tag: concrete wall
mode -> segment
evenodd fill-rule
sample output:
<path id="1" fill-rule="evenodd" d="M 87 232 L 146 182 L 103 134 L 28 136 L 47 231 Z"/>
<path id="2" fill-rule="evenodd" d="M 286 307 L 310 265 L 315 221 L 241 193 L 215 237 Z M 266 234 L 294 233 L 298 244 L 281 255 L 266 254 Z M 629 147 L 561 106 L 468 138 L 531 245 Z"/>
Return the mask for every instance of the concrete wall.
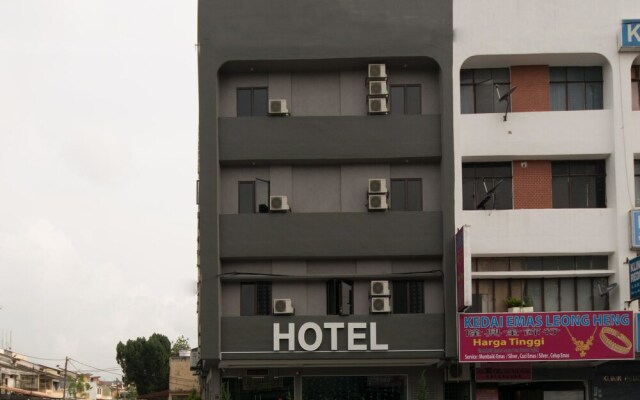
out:
<path id="1" fill-rule="evenodd" d="M 291 116 L 344 116 L 367 115 L 367 105 L 366 66 L 363 62 L 362 68 L 355 70 L 329 71 L 289 71 L 242 73 L 221 73 L 220 78 L 220 117 L 236 117 L 236 89 L 247 87 L 268 87 L 268 98 L 273 99 L 285 99 Z M 387 70 L 389 84 L 421 84 L 422 105 L 422 114 L 438 114 L 440 110 L 440 95 L 438 71 L 425 69 L 417 71 L 403 69 Z"/>
<path id="2" fill-rule="evenodd" d="M 368 178 L 385 178 L 389 189 L 391 178 L 421 178 L 422 182 L 423 211 L 441 211 L 440 168 L 438 164 L 406 164 L 402 165 L 356 165 L 322 166 L 282 166 L 260 167 L 226 167 L 221 170 L 221 214 L 238 214 L 238 182 L 259 179 L 269 180 L 271 184 L 271 195 L 287 195 L 293 213 L 343 212 L 367 212 L 367 198 Z"/>

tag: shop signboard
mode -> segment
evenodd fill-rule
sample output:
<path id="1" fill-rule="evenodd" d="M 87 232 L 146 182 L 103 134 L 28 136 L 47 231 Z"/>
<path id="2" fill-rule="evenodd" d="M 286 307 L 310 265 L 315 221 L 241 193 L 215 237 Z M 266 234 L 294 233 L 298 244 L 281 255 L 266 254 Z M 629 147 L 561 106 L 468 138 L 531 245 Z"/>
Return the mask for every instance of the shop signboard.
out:
<path id="1" fill-rule="evenodd" d="M 630 223 L 630 250 L 640 250 L 640 209 L 633 209 L 629 211 Z"/>
<path id="2" fill-rule="evenodd" d="M 531 363 L 494 363 L 487 365 L 476 366 L 475 371 L 475 378 L 476 382 L 527 382 L 532 380 L 532 368 Z"/>
<path id="3" fill-rule="evenodd" d="M 633 313 L 629 311 L 594 311 L 590 312 L 510 313 L 459 314 L 459 348 L 460 362 L 523 362 L 556 361 L 611 360 L 633 359 L 635 355 L 633 347 Z"/>
<path id="4" fill-rule="evenodd" d="M 620 35 L 620 51 L 627 51 L 640 50 L 640 19 L 627 19 L 622 21 Z"/>
<path id="5" fill-rule="evenodd" d="M 469 227 L 465 225 L 457 231 L 455 239 L 456 253 L 456 280 L 457 302 L 457 311 L 463 311 L 472 305 L 471 271 L 471 251 L 469 243 Z"/>
<path id="6" fill-rule="evenodd" d="M 640 257 L 635 257 L 629 261 L 629 270 L 630 276 L 629 274 L 630 282 L 630 300 L 640 299 Z"/>

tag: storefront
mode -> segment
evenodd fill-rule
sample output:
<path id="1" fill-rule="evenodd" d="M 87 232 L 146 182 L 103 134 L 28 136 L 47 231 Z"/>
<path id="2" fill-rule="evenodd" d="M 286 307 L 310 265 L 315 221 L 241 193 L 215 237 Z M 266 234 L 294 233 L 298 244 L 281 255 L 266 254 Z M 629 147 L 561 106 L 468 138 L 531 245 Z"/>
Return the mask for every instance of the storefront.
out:
<path id="1" fill-rule="evenodd" d="M 634 361 L 633 340 L 633 313 L 625 311 L 601 311 L 597 312 L 517 313 L 461 314 L 459 320 L 459 340 L 460 362 L 472 364 L 474 372 L 473 388 L 475 400 L 556 400 L 614 399 L 619 400 L 636 399 L 640 389 L 640 363 Z M 631 398 L 627 393 L 636 393 Z"/>

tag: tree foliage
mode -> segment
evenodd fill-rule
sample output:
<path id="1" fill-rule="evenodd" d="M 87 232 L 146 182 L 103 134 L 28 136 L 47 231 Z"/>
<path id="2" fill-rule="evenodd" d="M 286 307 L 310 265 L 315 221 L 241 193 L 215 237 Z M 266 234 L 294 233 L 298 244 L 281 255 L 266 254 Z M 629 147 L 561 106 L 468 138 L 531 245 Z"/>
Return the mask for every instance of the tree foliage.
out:
<path id="1" fill-rule="evenodd" d="M 139 395 L 144 395 L 150 393 L 169 389 L 169 359 L 171 347 L 171 343 L 165 335 L 155 333 L 150 336 L 148 340 L 144 337 L 133 340 L 128 340 L 125 344 L 118 342 L 116 349 L 116 360 L 121 367 L 124 375 L 123 379 L 125 384 L 134 384 Z"/>
<path id="2" fill-rule="evenodd" d="M 183 350 L 190 350 L 191 348 L 189 344 L 188 339 L 186 338 L 182 335 L 180 335 L 172 345 L 171 350 L 171 355 L 174 356 L 178 356 L 180 351 Z"/>
<path id="3" fill-rule="evenodd" d="M 86 391 L 90 390 L 90 385 L 84 381 L 84 378 L 81 374 L 76 377 L 68 377 L 67 389 L 68 393 L 72 398 L 76 399 L 80 396 Z"/>

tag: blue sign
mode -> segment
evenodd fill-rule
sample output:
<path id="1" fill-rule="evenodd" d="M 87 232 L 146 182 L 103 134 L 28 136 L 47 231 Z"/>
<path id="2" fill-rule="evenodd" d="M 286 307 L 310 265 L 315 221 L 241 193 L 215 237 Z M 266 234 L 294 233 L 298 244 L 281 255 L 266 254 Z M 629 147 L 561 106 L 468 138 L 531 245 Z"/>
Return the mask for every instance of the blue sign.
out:
<path id="1" fill-rule="evenodd" d="M 630 300 L 632 301 L 640 298 L 640 257 L 636 257 L 630 260 L 629 259 L 630 293 Z"/>
<path id="2" fill-rule="evenodd" d="M 621 29 L 621 49 L 632 49 L 640 50 L 640 22 L 639 18 L 634 20 L 622 20 Z"/>
<path id="3" fill-rule="evenodd" d="M 640 250 L 640 209 L 635 209 L 630 211 L 630 229 L 631 227 L 630 236 L 630 249 L 635 250 Z"/>
<path id="4" fill-rule="evenodd" d="M 640 352 L 640 314 L 635 314 L 636 316 L 636 352 Z"/>

